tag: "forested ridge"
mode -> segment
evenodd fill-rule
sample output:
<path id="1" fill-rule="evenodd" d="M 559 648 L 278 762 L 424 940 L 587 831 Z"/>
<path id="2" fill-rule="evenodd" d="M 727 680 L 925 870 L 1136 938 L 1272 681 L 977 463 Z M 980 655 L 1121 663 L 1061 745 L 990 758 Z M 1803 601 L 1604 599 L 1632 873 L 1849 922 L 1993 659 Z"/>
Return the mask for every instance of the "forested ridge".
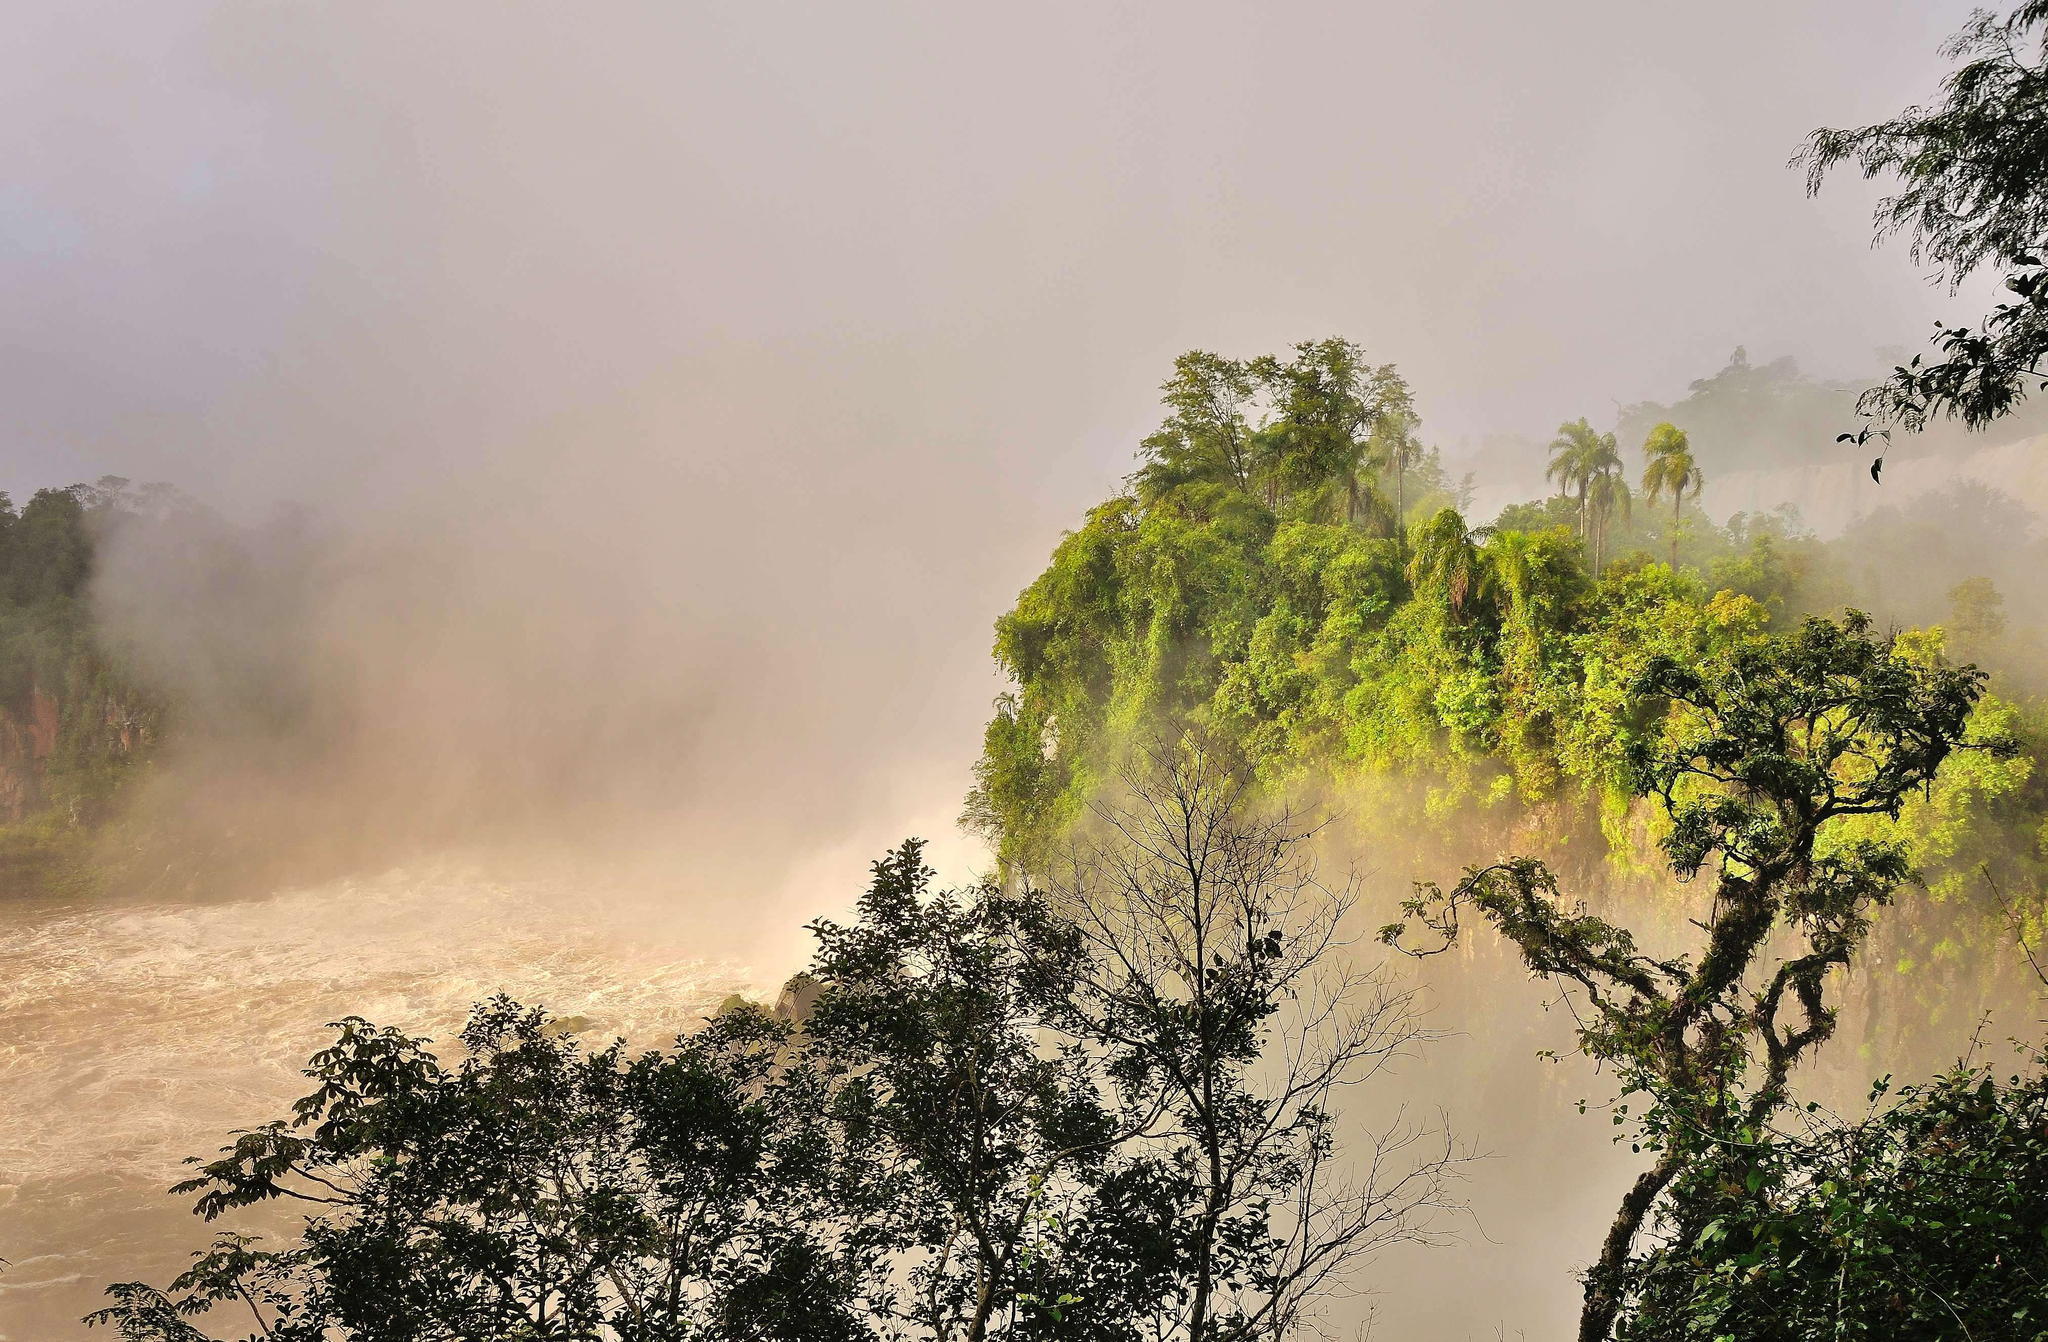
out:
<path id="1" fill-rule="evenodd" d="M 1011 863 L 1051 842 L 1135 740 L 1171 725 L 1197 725 L 1242 749 L 1264 782 L 1289 786 L 1399 777 L 1424 787 L 1437 814 L 1472 805 L 1500 817 L 1540 810 L 1556 826 L 1626 828 L 1614 769 L 1629 738 L 1619 687 L 1656 652 L 1728 646 L 1813 614 L 1865 606 L 1953 660 L 1979 660 L 1998 675 L 1985 716 L 2031 739 L 2039 631 L 2005 605 L 2042 553 L 2023 505 L 1970 482 L 1870 513 L 1833 541 L 1817 541 L 1788 509 L 1715 520 L 1698 507 L 1698 476 L 1757 461 L 1762 443 L 1841 422 L 1854 396 L 1783 361 L 1752 366 L 1741 351 L 1674 404 L 1629 404 L 1610 433 L 1581 418 L 1527 449 L 1526 477 L 1548 468 L 1553 490 L 1481 518 L 1467 515 L 1475 484 L 1428 445 L 1406 379 L 1346 340 L 1328 339 L 1248 360 L 1195 352 L 1175 362 L 1160 430 L 1145 441 L 1125 490 L 1092 510 L 999 624 L 995 655 L 1016 684 L 989 725 L 968 814 Z M 9 892 L 92 885 L 89 836 L 119 816 L 124 786 L 170 731 L 170 705 L 94 630 L 89 581 L 109 528 L 162 510 L 166 492 L 112 479 L 40 492 L 0 523 L 0 869 Z M 1959 761 L 1913 816 L 1953 872 L 1985 860 L 2030 863 L 2047 793 L 2036 797 L 2029 754 L 1997 769 Z M 1677 450 L 1652 460 L 1645 446 L 1675 431 Z M 1987 533 L 2014 539 L 1995 550 L 1978 542 Z M 1653 491 L 1651 474 L 1685 464 Z"/>
<path id="2" fill-rule="evenodd" d="M 2035 630 L 2008 616 L 2003 594 L 2030 560 L 2028 511 L 1986 487 L 1969 483 L 1870 513 L 1832 542 L 1814 538 L 1790 509 L 1715 522 L 1696 505 L 1702 479 L 1716 470 L 1715 437 L 1652 422 L 1633 443 L 1582 419 L 1561 425 L 1541 461 L 1554 490 L 1476 521 L 1460 510 L 1467 490 L 1421 442 L 1411 392 L 1398 373 L 1338 338 L 1244 361 L 1197 351 L 1176 361 L 1160 430 L 1143 442 L 1126 490 L 1093 509 L 997 626 L 995 654 L 1014 682 L 989 725 L 966 817 L 994 839 L 1004 861 L 1028 868 L 1048 854 L 1134 742 L 1192 727 L 1232 746 L 1272 788 L 1336 789 L 1399 778 L 1422 788 L 1428 813 L 1537 817 L 1553 831 L 1601 831 L 1612 857 L 1640 864 L 1643 840 L 1624 781 L 1626 758 L 1660 727 L 1628 687 L 1659 657 L 1697 663 L 1795 629 L 1803 617 L 1865 607 L 1907 633 L 1903 644 L 1930 663 L 1980 661 L 1995 673 L 1971 731 L 2018 736 L 2024 748 L 2008 760 L 1958 754 L 1898 820 L 1941 889 L 1957 889 L 1984 863 L 2013 876 L 2037 873 L 2048 798 L 2034 764 L 2045 735 L 2034 697 Z M 1996 560 L 1977 540 L 1987 527 L 2013 540 Z M 1727 371 L 1696 386 L 1696 399 L 1720 400 Z M 1773 384 L 1797 387 L 1797 375 L 1781 367 Z"/>
<path id="3" fill-rule="evenodd" d="M 997 656 L 1016 681 L 989 725 L 967 816 L 991 838 L 1006 878 L 942 891 L 913 839 L 878 862 L 850 917 L 811 923 L 815 953 L 772 1005 L 735 998 L 665 1049 L 580 1038 L 590 1022 L 495 998 L 447 1045 L 351 1016 L 304 1069 L 313 1089 L 284 1116 L 237 1133 L 177 1188 L 208 1221 L 287 1203 L 308 1213 L 268 1239 L 232 1219 L 171 1282 L 117 1281 L 91 1321 L 135 1342 L 481 1339 L 1228 1340 L 1303 1336 L 1395 1245 L 1420 1253 L 1454 1236 L 1473 1159 L 1454 1119 L 1366 1118 L 1397 1092 L 1390 1066 L 1436 1041 L 1412 984 L 1377 956 L 1434 957 L 1484 929 L 1572 1003 L 1570 1038 L 1611 1090 L 1602 1107 L 1640 1169 L 1603 1240 L 1585 1246 L 1581 1340 L 2043 1335 L 2048 1259 L 2039 1049 L 2005 1072 L 1975 1055 L 1924 1082 L 1878 1081 L 1866 1116 L 1837 1116 L 1806 1098 L 1797 1073 L 1836 1037 L 1857 981 L 1907 985 L 1898 1009 L 1916 1030 L 1954 1025 L 1946 980 L 1913 960 L 1990 965 L 2039 935 L 2043 816 L 2034 629 L 2003 600 L 2030 552 L 1989 557 L 1960 518 L 2032 525 L 2019 504 L 1967 484 L 1879 511 L 1825 543 L 1785 512 L 1715 521 L 1699 506 L 1714 439 L 1659 418 L 1632 444 L 1582 418 L 1561 425 L 1536 464 L 1552 487 L 1475 525 L 1397 370 L 1334 337 L 1255 359 L 1184 355 L 1125 491 L 1091 511 L 998 626 Z M 77 544 L 31 551 L 69 606 L 28 603 L 107 684 L 122 684 L 82 620 L 93 545 L 133 496 L 110 485 L 37 497 Z M 1393 910 L 1322 851 L 1333 800 L 1433 838 L 1396 859 L 1414 894 Z M 93 772 L 101 808 L 42 814 L 83 834 L 154 739 L 165 710 L 140 697 L 148 730 Z M 1901 536 L 1922 553 L 1893 584 Z M 1621 898 L 1584 900 L 1611 873 Z"/>
<path id="4" fill-rule="evenodd" d="M 1198 351 L 1176 361 L 1161 429 L 1143 442 L 1126 491 L 1092 510 L 997 627 L 996 656 L 1015 681 L 988 727 L 969 810 L 1016 881 L 1058 868 L 1136 752 L 1191 738 L 1236 758 L 1266 796 L 1360 811 L 1369 834 L 1435 827 L 1466 873 L 1453 885 L 1392 859 L 1418 886 L 1382 939 L 1412 955 L 1435 955 L 1483 924 L 1572 1000 L 1579 1051 L 1615 1074 L 1613 1122 L 1647 1161 L 1586 1273 L 1581 1339 L 1845 1336 L 1908 1320 L 1994 1336 L 2043 1336 L 2038 1051 L 2007 1079 L 1975 1057 L 1923 1085 L 1877 1084 L 1866 1119 L 1839 1118 L 1800 1098 L 1793 1071 L 1837 1033 L 1851 967 L 1885 985 L 1907 1030 L 1967 1033 L 1938 965 L 2015 965 L 2040 933 L 2044 825 L 2037 631 L 2008 615 L 2000 588 L 2022 571 L 1977 539 L 1988 524 L 2026 551 L 2027 510 L 1983 486 L 1965 485 L 1875 511 L 1833 541 L 1815 539 L 1789 510 L 1716 522 L 1697 507 L 1715 439 L 1658 418 L 1631 443 L 1582 419 L 1560 425 L 1542 461 L 1553 490 L 1475 525 L 1419 430 L 1408 386 L 1349 342 L 1330 338 L 1242 362 Z M 1606 884 L 1622 895 L 1589 914 L 1584 895 Z M 1675 938 L 1690 949 L 1666 959 L 1644 949 Z M 1581 861 L 1509 855 L 1577 848 Z M 1893 612 L 1883 634 L 1859 606 Z"/>
<path id="5" fill-rule="evenodd" d="M 872 1339 L 1280 1340 L 1309 1332 L 1383 1249 L 1440 1245 L 1453 1230 L 1471 1152 L 1441 1122 L 1367 1119 L 1359 1097 L 1387 1096 L 1393 1062 L 1434 1043 L 1413 988 L 1358 953 L 1359 880 L 1319 876 L 1315 821 L 1266 800 L 1236 747 L 1193 729 L 1134 751 L 1092 807 L 1093 831 L 1029 883 L 937 890 L 913 840 L 879 861 L 851 919 L 814 921 L 815 955 L 771 1008 L 736 998 L 670 1047 L 639 1053 L 576 1039 L 583 1023 L 497 999 L 478 1008 L 454 1049 L 352 1016 L 304 1069 L 314 1088 L 284 1117 L 240 1132 L 177 1188 L 207 1220 L 285 1199 L 311 1205 L 296 1232 L 271 1241 L 228 1228 L 169 1285 L 118 1281 L 92 1320 L 135 1342 L 554 1339 Z M 1852 614 L 1646 660 L 1624 691 L 1644 725 L 1616 771 L 1619 790 L 1661 816 L 1657 853 L 1674 877 L 1707 885 L 1692 950 L 1653 955 L 1637 940 L 1633 911 L 1598 917 L 1537 857 L 1475 863 L 1454 886 L 1424 881 L 1379 939 L 1417 958 L 1439 954 L 1480 923 L 1571 997 L 1576 1049 L 1612 1077 L 1616 1136 L 1646 1162 L 1586 1271 L 1580 1339 L 1825 1338 L 1954 1319 L 1960 1336 L 2037 1337 L 2048 1244 L 2040 1186 L 2040 1057 L 2009 1081 L 1972 1062 L 1849 1123 L 1799 1103 L 1793 1070 L 1835 1034 L 1844 987 L 1878 912 L 1912 881 L 1911 845 L 1888 823 L 1956 758 L 2011 764 L 2019 742 L 1981 722 L 1985 677 Z"/>

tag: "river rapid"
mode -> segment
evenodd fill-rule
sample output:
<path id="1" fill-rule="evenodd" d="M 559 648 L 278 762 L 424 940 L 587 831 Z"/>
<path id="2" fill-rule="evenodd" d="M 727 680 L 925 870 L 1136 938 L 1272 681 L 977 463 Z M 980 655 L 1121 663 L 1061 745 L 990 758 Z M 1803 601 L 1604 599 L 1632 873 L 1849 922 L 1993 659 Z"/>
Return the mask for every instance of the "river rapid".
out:
<path id="1" fill-rule="evenodd" d="M 244 901 L 194 905 L 0 905 L 0 1259 L 0 1341 L 57 1342 L 91 1335 L 78 1322 L 110 1280 L 168 1281 L 211 1231 L 166 1192 L 187 1156 L 213 1152 L 233 1129 L 279 1117 L 306 1086 L 297 1069 L 325 1041 L 324 1023 L 351 1013 L 447 1040 L 473 1002 L 496 992 L 590 1019 L 594 1031 L 652 1045 L 688 1028 L 730 993 L 764 991 L 750 970 L 707 953 L 702 931 L 666 933 L 635 901 L 533 880 L 505 881 L 454 864 L 334 882 Z"/>
<path id="2" fill-rule="evenodd" d="M 0 1342 L 74 1342 L 92 1336 L 79 1322 L 111 1280 L 169 1281 L 214 1232 L 167 1192 L 188 1156 L 214 1153 L 234 1130 L 281 1116 L 307 1085 L 297 1069 L 326 1040 L 325 1023 L 350 1014 L 450 1040 L 472 1003 L 497 992 L 589 1020 L 590 1036 L 655 1046 L 692 1027 L 732 992 L 764 998 L 802 957 L 801 914 L 775 898 L 682 900 L 568 876 L 506 878 L 481 867 L 451 862 L 335 881 L 227 903 L 0 904 L 0 1259 Z M 1479 1159 L 1465 1171 L 1470 1214 L 1445 1223 L 1453 1244 L 1397 1249 L 1369 1268 L 1324 1320 L 1343 1335 L 1371 1320 L 1375 1335 L 1434 1342 L 1567 1335 L 1577 1304 L 1576 1278 L 1638 1164 L 1601 1110 L 1613 1083 L 1571 1056 L 1571 1014 L 1495 940 L 1478 936 L 1449 956 L 1388 966 L 1421 988 L 1434 1041 L 1368 1088 L 1355 1121 L 1374 1127 L 1399 1117 L 1447 1125 Z M 1929 989 L 1944 1005 L 1939 1026 L 1901 980 L 1880 971 L 1850 985 L 1842 1033 L 1807 1084 L 1830 1101 L 1852 1107 L 1873 1074 L 1925 1075 L 1981 1037 L 2038 1029 L 2040 998 L 1995 945 L 1965 953 Z M 1368 926 L 1391 916 L 1411 874 L 1444 867 L 1442 860 L 1389 852 L 1367 894 Z M 857 865 L 850 850 L 824 855 L 798 886 L 842 891 Z M 292 1207 L 235 1226 L 288 1229 Z M 1878 944 L 1871 963 L 1894 964 L 1899 952 Z M 2004 1025 L 1985 1028 L 1978 1013 L 1996 1007 Z M 1368 937 L 1359 950 L 1377 963 L 1384 954 Z"/>

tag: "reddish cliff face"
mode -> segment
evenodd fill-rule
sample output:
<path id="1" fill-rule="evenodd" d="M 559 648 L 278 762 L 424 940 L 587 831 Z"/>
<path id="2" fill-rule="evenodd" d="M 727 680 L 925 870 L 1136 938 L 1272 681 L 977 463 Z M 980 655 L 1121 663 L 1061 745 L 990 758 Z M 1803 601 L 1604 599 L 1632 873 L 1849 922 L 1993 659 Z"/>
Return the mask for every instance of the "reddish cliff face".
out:
<path id="1" fill-rule="evenodd" d="M 60 704 L 55 696 L 38 686 L 31 689 L 26 704 L 0 708 L 0 820 L 18 822 L 41 805 L 44 797 L 43 779 L 47 759 L 55 749 L 61 721 Z"/>
<path id="2" fill-rule="evenodd" d="M 10 704 L 0 703 L 0 825 L 26 820 L 51 803 L 49 768 L 68 732 L 71 738 L 64 752 L 67 759 L 83 755 L 98 760 L 129 758 L 148 747 L 154 737 L 147 710 L 125 701 L 117 694 L 94 689 L 68 701 L 36 684 L 24 699 Z M 94 707 L 95 697 L 105 701 Z"/>
<path id="3" fill-rule="evenodd" d="M 41 490 L 18 511 L 0 493 L 0 865 L 53 839 L 52 827 L 86 829 L 105 821 L 127 765 L 150 748 L 163 706 L 132 682 L 97 643 L 89 585 L 100 544 L 110 527 L 157 514 L 124 481 L 109 477 L 95 485 Z"/>

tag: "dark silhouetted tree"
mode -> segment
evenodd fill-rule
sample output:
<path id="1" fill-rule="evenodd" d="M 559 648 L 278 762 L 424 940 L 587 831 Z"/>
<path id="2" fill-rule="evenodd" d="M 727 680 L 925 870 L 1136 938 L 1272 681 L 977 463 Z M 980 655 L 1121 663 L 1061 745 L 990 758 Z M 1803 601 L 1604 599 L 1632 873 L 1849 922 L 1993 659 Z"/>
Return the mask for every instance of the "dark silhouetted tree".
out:
<path id="1" fill-rule="evenodd" d="M 1888 438 L 1890 424 L 1915 432 L 1937 417 L 1952 417 L 1975 429 L 2008 414 L 2033 391 L 2048 387 L 2048 266 L 2048 182 L 2040 168 L 2048 159 L 2048 60 L 2042 40 L 2048 2 L 2028 0 L 2003 17 L 1979 10 L 1942 51 L 1962 63 L 1945 78 L 1942 101 L 1865 127 L 1815 130 L 1794 162 L 1806 169 L 1809 192 L 1817 192 L 1830 171 L 1849 163 L 1866 178 L 1888 178 L 1897 185 L 1876 210 L 1878 235 L 1906 234 L 1914 261 L 1932 261 L 1955 285 L 1984 266 L 2003 272 L 2011 300 L 2000 304 L 1976 327 L 1936 325 L 1934 361 L 1917 356 L 1862 396 L 1859 406 L 1872 422 L 1844 439 Z"/>

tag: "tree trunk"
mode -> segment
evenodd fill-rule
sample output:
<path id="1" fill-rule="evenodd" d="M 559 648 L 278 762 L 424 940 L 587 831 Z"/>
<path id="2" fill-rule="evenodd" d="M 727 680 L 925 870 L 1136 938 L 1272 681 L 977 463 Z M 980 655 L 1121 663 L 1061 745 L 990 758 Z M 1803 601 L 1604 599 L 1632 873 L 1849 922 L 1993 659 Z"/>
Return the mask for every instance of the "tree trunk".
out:
<path id="1" fill-rule="evenodd" d="M 1678 533 L 1680 510 L 1682 500 L 1680 495 L 1674 490 L 1674 512 L 1672 532 L 1670 540 L 1670 565 L 1675 573 L 1677 557 Z"/>
<path id="2" fill-rule="evenodd" d="M 977 1289 L 975 1310 L 969 1322 L 965 1342 L 985 1342 L 988 1323 L 995 1301 L 994 1292 L 985 1268 L 977 1267 Z"/>
<path id="3" fill-rule="evenodd" d="M 1198 1231 L 1198 1256 L 1196 1280 L 1192 1294 L 1189 1321 L 1189 1342 L 1208 1342 L 1209 1329 L 1208 1316 L 1213 1285 L 1210 1247 L 1215 1235 L 1215 1222 L 1205 1214 L 1201 1227 Z"/>
<path id="4" fill-rule="evenodd" d="M 1666 1152 L 1656 1165 L 1644 1172 L 1630 1189 L 1604 1241 L 1600 1258 L 1586 1274 L 1584 1300 L 1578 1337 L 1579 1342 L 1607 1342 L 1621 1307 L 1620 1279 L 1634 1241 L 1654 1201 L 1676 1175 L 1680 1159 L 1676 1152 Z"/>

